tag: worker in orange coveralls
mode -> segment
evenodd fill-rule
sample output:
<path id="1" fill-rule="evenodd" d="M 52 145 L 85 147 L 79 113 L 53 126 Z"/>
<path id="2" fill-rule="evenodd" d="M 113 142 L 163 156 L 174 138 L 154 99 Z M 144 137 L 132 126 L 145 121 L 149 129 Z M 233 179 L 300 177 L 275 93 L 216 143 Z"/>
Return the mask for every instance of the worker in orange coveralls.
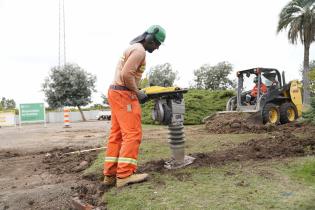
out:
<path id="1" fill-rule="evenodd" d="M 256 77 L 255 76 L 254 81 L 255 85 L 251 91 L 250 96 L 248 93 L 246 96 L 246 102 L 249 103 L 252 101 L 255 101 L 257 96 L 258 86 L 258 78 Z M 262 94 L 263 92 L 263 94 L 267 92 L 267 86 L 265 84 L 260 81 L 260 89 Z"/>
<path id="2" fill-rule="evenodd" d="M 104 167 L 104 184 L 108 186 L 122 187 L 132 183 L 144 181 L 148 178 L 148 174 L 135 174 L 137 167 L 137 161 L 139 149 L 142 137 L 141 114 L 141 108 L 140 103 L 145 103 L 147 100 L 147 95 L 143 92 L 139 90 L 139 85 L 142 74 L 144 72 L 146 63 L 146 50 L 150 53 L 158 49 L 160 45 L 164 42 L 166 35 L 165 31 L 160 25 L 153 25 L 142 34 L 131 41 L 129 47 L 125 50 L 118 63 L 116 69 L 114 80 L 108 91 L 108 98 L 112 113 L 111 118 L 112 125 L 108 141 Z"/>
<path id="3" fill-rule="evenodd" d="M 258 78 L 256 77 L 255 76 L 254 81 L 255 85 L 251 91 L 251 96 L 253 97 L 257 97 L 257 92 L 258 86 L 257 82 L 258 84 Z M 267 88 L 265 84 L 261 82 L 260 83 L 260 89 L 262 93 L 266 93 L 267 92 Z"/>

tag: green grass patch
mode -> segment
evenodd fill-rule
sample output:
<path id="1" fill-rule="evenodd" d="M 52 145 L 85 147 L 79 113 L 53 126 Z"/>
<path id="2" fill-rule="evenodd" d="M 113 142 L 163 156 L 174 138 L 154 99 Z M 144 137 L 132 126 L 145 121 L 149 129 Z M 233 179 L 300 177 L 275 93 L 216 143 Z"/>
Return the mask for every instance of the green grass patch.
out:
<path id="1" fill-rule="evenodd" d="M 315 187 L 315 159 L 314 157 L 310 157 L 310 158 L 304 161 L 305 162 L 300 162 L 296 163 L 288 169 L 290 174 L 292 175 L 292 177 L 311 185 Z"/>
<path id="2" fill-rule="evenodd" d="M 187 168 L 163 174 L 156 173 L 152 173 L 150 181 L 139 184 L 126 187 L 118 190 L 114 188 L 105 194 L 104 198 L 108 204 L 108 208 L 113 210 L 118 209 L 178 209 L 182 210 L 205 209 L 233 209 L 237 210 L 252 209 L 311 209 L 315 207 L 314 201 L 315 191 L 304 186 L 289 180 L 287 177 L 283 177 L 273 168 L 267 165 L 260 166 L 256 166 L 254 171 L 252 165 L 243 166 L 237 163 L 233 163 L 222 167 L 217 167 Z M 266 177 L 265 170 L 269 171 Z"/>
<path id="3" fill-rule="evenodd" d="M 186 154 L 205 152 L 210 152 L 216 150 L 220 150 L 227 149 L 233 147 L 242 142 L 247 141 L 253 138 L 261 136 L 265 136 L 265 134 L 210 134 L 205 130 L 203 125 L 198 125 L 196 126 L 185 126 L 184 132 L 185 136 L 185 148 Z M 151 128 L 144 128 L 143 134 L 144 134 L 142 142 L 140 147 L 139 158 L 139 164 L 152 160 L 169 159 L 171 154 L 170 147 L 168 141 L 168 130 L 166 126 L 156 126 Z"/>
<path id="4" fill-rule="evenodd" d="M 97 158 L 91 166 L 84 171 L 83 175 L 86 176 L 93 175 L 100 179 L 103 177 L 103 171 L 104 157 L 104 151 L 103 151 L 98 154 Z"/>
<path id="5" fill-rule="evenodd" d="M 274 160 L 239 162 L 233 162 L 223 166 L 213 166 L 196 168 L 190 167 L 160 174 L 156 172 L 150 173 L 150 179 L 146 182 L 129 186 L 122 189 L 113 188 L 104 194 L 104 198 L 110 210 L 123 209 L 129 210 L 140 209 L 150 210 L 171 209 L 185 210 L 206 209 L 231 209 L 235 210 L 258 209 L 292 209 L 306 210 L 315 209 L 315 181 L 314 177 L 315 165 L 315 158 L 311 157 L 298 157 L 281 160 Z M 240 143 L 255 138 L 266 138 L 269 134 L 225 134 L 213 135 L 208 133 L 203 126 L 185 126 L 186 154 L 203 152 L 207 153 L 216 150 L 225 150 L 236 146 Z M 171 154 L 167 138 L 167 126 L 149 126 L 143 126 L 144 136 L 140 147 L 139 160 L 140 165 L 151 160 L 169 159 Z M 85 172 L 102 176 L 104 153 L 101 152 L 94 164 Z"/>

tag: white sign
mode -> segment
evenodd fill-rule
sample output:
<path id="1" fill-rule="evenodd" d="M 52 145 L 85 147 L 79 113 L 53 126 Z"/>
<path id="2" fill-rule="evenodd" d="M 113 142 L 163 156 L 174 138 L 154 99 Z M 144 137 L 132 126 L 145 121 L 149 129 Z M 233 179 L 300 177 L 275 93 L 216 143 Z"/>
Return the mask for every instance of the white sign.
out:
<path id="1" fill-rule="evenodd" d="M 15 118 L 15 112 L 13 111 L 8 112 L 8 111 L 6 112 L 2 111 L 4 112 L 0 112 L 0 126 L 14 126 L 16 125 Z"/>

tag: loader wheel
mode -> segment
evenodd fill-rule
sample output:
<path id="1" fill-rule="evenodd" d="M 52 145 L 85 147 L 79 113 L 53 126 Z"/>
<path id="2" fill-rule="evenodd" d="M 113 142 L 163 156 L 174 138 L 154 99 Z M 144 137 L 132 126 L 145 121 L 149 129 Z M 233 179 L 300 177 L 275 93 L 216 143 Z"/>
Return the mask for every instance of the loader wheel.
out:
<path id="1" fill-rule="evenodd" d="M 263 123 L 265 124 L 267 123 L 278 124 L 280 119 L 280 113 L 278 108 L 275 104 L 269 103 L 265 105 L 262 111 L 262 113 Z"/>
<path id="2" fill-rule="evenodd" d="M 283 124 L 295 121 L 297 119 L 297 115 L 298 117 L 296 106 L 289 102 L 285 103 L 283 103 L 280 107 L 280 122 Z"/>

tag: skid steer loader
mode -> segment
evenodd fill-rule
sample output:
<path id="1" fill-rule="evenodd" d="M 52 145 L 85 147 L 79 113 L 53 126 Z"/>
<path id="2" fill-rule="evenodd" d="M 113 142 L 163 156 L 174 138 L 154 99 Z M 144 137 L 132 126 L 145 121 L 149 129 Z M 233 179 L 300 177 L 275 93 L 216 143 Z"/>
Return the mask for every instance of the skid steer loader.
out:
<path id="1" fill-rule="evenodd" d="M 294 121 L 302 115 L 302 98 L 301 83 L 297 80 L 293 80 L 287 83 L 285 81 L 285 77 L 284 72 L 280 73 L 277 69 L 269 68 L 254 68 L 252 69 L 243 70 L 237 72 L 238 84 L 236 96 L 233 97 L 228 100 L 225 113 L 241 112 L 252 113 L 256 115 L 258 120 L 264 124 L 268 123 L 277 124 L 281 123 L 282 124 L 288 123 Z M 252 80 L 258 80 L 257 85 L 257 95 L 254 99 L 251 96 L 251 90 L 254 85 Z M 262 86 L 265 85 L 265 91 L 262 91 Z"/>

